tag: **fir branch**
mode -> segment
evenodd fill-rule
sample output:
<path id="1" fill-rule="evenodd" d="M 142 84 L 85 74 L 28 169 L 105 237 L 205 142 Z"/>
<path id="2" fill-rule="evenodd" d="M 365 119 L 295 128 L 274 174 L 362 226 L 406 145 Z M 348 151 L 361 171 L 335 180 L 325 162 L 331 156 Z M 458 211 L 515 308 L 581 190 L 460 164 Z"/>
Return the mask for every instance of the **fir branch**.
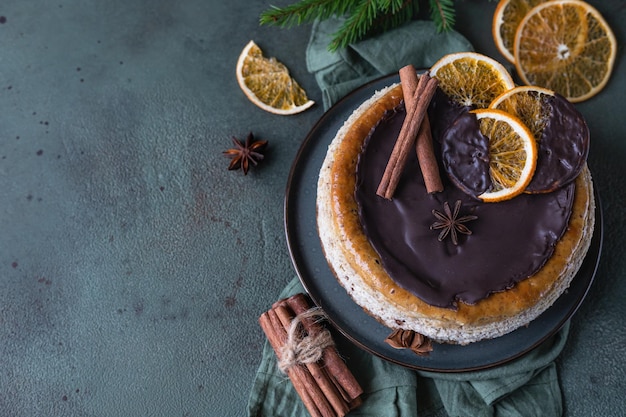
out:
<path id="1" fill-rule="evenodd" d="M 430 18 L 436 25 L 439 32 L 447 31 L 452 29 L 455 23 L 456 14 L 454 4 L 454 0 L 429 0 L 430 6 Z"/>
<path id="2" fill-rule="evenodd" d="M 353 13 L 334 35 L 329 47 L 329 51 L 334 51 L 366 37 L 380 33 L 399 26 L 410 21 L 416 14 L 418 9 L 417 5 L 417 1 L 407 0 L 361 0 L 355 7 Z"/>
<path id="3" fill-rule="evenodd" d="M 343 23 L 338 32 L 334 34 L 329 48 L 332 52 L 341 47 L 346 46 L 363 38 L 370 28 L 377 14 L 378 8 L 375 0 L 362 0 L 356 5 L 352 15 Z"/>
<path id="4" fill-rule="evenodd" d="M 328 50 L 333 51 L 358 41 L 365 37 L 392 29 L 406 23 L 418 15 L 420 0 L 298 0 L 297 2 L 282 8 L 274 6 L 263 12 L 260 17 L 260 25 L 268 24 L 283 27 L 288 27 L 305 23 L 310 23 L 316 20 L 325 20 L 332 17 L 345 17 L 346 21 L 334 35 Z M 429 15 L 440 33 L 454 29 L 456 14 L 454 0 L 427 0 L 430 6 Z"/>
<path id="5" fill-rule="evenodd" d="M 272 6 L 261 14 L 260 19 L 260 24 L 270 24 L 283 27 L 288 27 L 305 23 L 310 23 L 316 19 L 325 20 L 333 16 L 341 16 L 349 12 L 352 5 L 352 1 L 338 0 L 301 0 L 296 3 L 287 6 L 283 8 Z"/>
<path id="6" fill-rule="evenodd" d="M 416 16 L 419 10 L 419 1 L 403 0 L 395 0 L 391 6 L 391 9 L 384 14 L 378 17 L 374 25 L 377 27 L 372 29 L 368 35 L 386 31 L 392 29 L 410 21 Z"/>

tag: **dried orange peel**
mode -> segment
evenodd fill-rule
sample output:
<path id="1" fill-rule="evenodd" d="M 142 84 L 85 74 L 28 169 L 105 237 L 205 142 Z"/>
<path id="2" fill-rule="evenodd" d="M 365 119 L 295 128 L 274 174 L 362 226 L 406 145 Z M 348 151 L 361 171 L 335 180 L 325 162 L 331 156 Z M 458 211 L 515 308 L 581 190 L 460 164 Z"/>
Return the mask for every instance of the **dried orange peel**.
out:
<path id="1" fill-rule="evenodd" d="M 440 88 L 444 91 L 449 98 L 460 105 L 475 108 L 486 108 L 499 95 L 515 86 L 512 78 L 504 66 L 492 58 L 473 52 L 463 52 L 445 55 L 430 68 L 430 75 L 438 79 Z"/>
<path id="2" fill-rule="evenodd" d="M 499 202 L 511 199 L 522 193 L 530 182 L 536 169 L 537 155 L 537 146 L 534 138 L 528 129 L 520 119 L 501 110 L 491 109 L 479 109 L 461 114 L 441 138 L 442 146 L 443 165 L 451 181 L 461 190 L 484 202 Z"/>
<path id="3" fill-rule="evenodd" d="M 265 58 L 262 51 L 254 41 L 250 41 L 244 48 L 239 56 L 236 68 L 236 75 L 238 83 L 244 93 L 255 105 L 268 112 L 281 115 L 290 115 L 302 112 L 313 105 L 314 101 L 308 99 L 306 93 L 291 76 L 286 66 L 274 58 Z"/>
<path id="4" fill-rule="evenodd" d="M 529 128 L 537 143 L 538 149 L 537 166 L 532 180 L 524 192 L 529 193 L 544 193 L 553 191 L 575 180 L 585 166 L 590 146 L 590 139 L 589 130 L 584 118 L 574 105 L 562 96 L 550 90 L 534 86 L 519 86 L 502 94 L 491 103 L 490 108 L 503 110 L 518 117 Z"/>
<path id="5" fill-rule="evenodd" d="M 510 199 L 522 193 L 530 182 L 533 176 L 536 167 L 537 153 L 536 143 L 530 131 L 521 120 L 503 111 L 491 109 L 480 109 L 473 111 L 479 123 L 481 133 L 489 139 L 489 173 L 492 183 L 492 188 L 477 197 L 485 202 L 497 202 Z"/>
<path id="6" fill-rule="evenodd" d="M 521 21 L 515 35 L 513 55 L 517 71 L 525 85 L 535 85 L 554 90 L 572 102 L 581 102 L 594 96 L 605 87 L 611 75 L 617 51 L 617 41 L 610 27 L 598 11 L 586 2 L 577 0 L 552 0 L 538 5 L 531 9 Z"/>
<path id="7" fill-rule="evenodd" d="M 515 63 L 514 52 L 514 44 L 516 32 L 519 24 L 528 12 L 535 6 L 546 0 L 501 0 L 496 7 L 493 18 L 492 29 L 492 35 L 497 48 L 502 55 L 511 63 Z"/>

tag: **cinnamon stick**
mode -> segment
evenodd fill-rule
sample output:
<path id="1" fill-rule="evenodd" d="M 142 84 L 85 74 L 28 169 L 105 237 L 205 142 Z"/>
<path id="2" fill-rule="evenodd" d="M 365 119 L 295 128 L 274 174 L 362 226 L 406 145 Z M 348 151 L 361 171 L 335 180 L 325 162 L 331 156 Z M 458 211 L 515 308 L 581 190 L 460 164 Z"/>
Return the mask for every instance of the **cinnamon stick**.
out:
<path id="1" fill-rule="evenodd" d="M 402 67 L 399 71 L 400 80 L 403 93 L 406 114 L 408 114 L 412 111 L 415 104 L 416 103 L 413 99 L 413 95 L 417 88 L 418 84 L 418 80 L 417 73 L 413 65 L 409 65 Z"/>
<path id="2" fill-rule="evenodd" d="M 326 367 L 337 384 L 347 397 L 347 402 L 354 402 L 363 392 L 362 388 L 338 353 L 334 345 L 324 349 L 323 358 Z M 304 294 L 300 293 L 290 297 L 286 301 L 296 315 L 300 315 L 312 307 L 307 297 Z M 310 319 L 303 319 L 302 324 L 309 334 L 315 335 L 322 331 L 322 326 Z M 351 409 L 355 408 L 354 404 Z"/>
<path id="3" fill-rule="evenodd" d="M 318 363 L 309 363 L 305 364 L 315 382 L 322 392 L 334 410 L 337 416 L 344 417 L 350 410 L 349 405 L 324 369 L 322 369 Z M 285 329 L 289 329 L 294 315 L 290 313 L 286 303 L 279 303 L 273 307 L 273 309 Z M 303 328 L 304 324 L 302 319 Z"/>
<path id="4" fill-rule="evenodd" d="M 439 167 L 434 153 L 431 129 L 428 115 L 425 115 L 420 128 L 416 142 L 416 152 L 423 178 L 425 183 L 426 191 L 430 194 L 443 191 L 444 187 L 439 172 Z"/>
<path id="5" fill-rule="evenodd" d="M 418 160 L 427 191 L 429 194 L 443 191 L 443 186 L 439 172 L 439 168 L 434 153 L 431 130 L 428 115 L 425 115 L 417 135 L 416 145 L 415 147 Z M 412 110 L 415 103 L 413 99 L 413 95 L 418 85 L 418 79 L 416 69 L 411 65 L 407 65 L 399 70 L 402 89 L 405 100 L 405 107 L 407 115 Z"/>
<path id="6" fill-rule="evenodd" d="M 411 108 L 407 108 L 407 97 L 413 98 L 413 94 L 422 94 L 425 86 L 427 82 L 427 78 L 421 77 L 413 91 L 413 93 L 408 96 L 405 95 L 405 104 L 406 114 L 404 122 L 396 142 L 394 146 L 376 194 L 387 199 L 387 192 L 390 186 L 390 182 L 393 171 L 397 169 L 401 153 L 405 152 L 408 156 L 409 143 L 405 144 L 407 140 L 406 135 L 406 130 L 410 120 L 411 119 L 409 115 L 413 113 L 416 100 L 409 100 Z"/>
<path id="7" fill-rule="evenodd" d="M 399 182 L 400 178 L 411 148 L 415 142 L 419 130 L 426 113 L 428 106 L 435 92 L 438 83 L 436 79 L 431 77 L 426 73 L 420 76 L 415 90 L 412 95 L 405 96 L 405 107 L 406 105 L 408 96 L 414 104 L 408 106 L 406 117 L 378 188 L 376 194 L 387 199 L 391 199 Z"/>

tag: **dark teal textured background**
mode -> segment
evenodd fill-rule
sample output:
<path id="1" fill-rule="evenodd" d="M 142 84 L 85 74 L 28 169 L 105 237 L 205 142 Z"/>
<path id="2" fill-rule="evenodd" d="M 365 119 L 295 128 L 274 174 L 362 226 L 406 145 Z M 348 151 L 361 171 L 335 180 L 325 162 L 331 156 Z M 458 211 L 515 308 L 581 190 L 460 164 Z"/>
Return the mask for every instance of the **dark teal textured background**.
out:
<path id="1" fill-rule="evenodd" d="M 258 15 L 270 5 L 265 1 L 134 0 L 88 1 L 3 0 L 0 11 L 0 77 L 0 416 L 242 416 L 265 339 L 256 321 L 294 275 L 283 232 L 283 199 L 290 166 L 304 137 L 323 112 L 320 93 L 312 75 L 307 74 L 304 55 L 310 27 L 283 29 L 258 26 Z M 567 416 L 625 415 L 625 349 L 626 241 L 623 214 L 626 184 L 626 125 L 622 114 L 626 105 L 624 55 L 626 4 L 622 1 L 592 1 L 614 29 L 620 45 L 613 77 L 601 95 L 579 105 L 593 135 L 589 163 L 602 198 L 605 222 L 605 244 L 598 275 L 583 306 L 573 319 L 568 343 L 558 363 Z M 252 38 L 270 55 L 280 58 L 319 105 L 302 114 L 285 118 L 266 113 L 252 105 L 239 90 L 234 74 L 237 55 Z M 491 17 L 496 3 L 483 0 L 458 1 L 457 30 L 469 39 L 477 51 L 501 59 L 490 36 Z M 266 161 L 247 175 L 227 171 L 228 160 L 222 155 L 233 135 L 243 139 L 249 131 L 270 142 Z"/>

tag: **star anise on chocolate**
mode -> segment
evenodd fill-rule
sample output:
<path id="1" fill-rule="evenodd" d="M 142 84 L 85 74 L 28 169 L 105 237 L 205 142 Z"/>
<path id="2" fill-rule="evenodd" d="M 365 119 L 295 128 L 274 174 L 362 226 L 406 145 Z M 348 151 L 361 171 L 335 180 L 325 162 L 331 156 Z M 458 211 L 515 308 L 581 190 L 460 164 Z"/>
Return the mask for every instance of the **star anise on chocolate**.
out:
<path id="1" fill-rule="evenodd" d="M 222 152 L 224 155 L 232 158 L 227 170 L 234 170 L 241 169 L 246 176 L 251 164 L 255 166 L 264 158 L 263 152 L 268 142 L 267 140 L 255 141 L 251 131 L 244 142 L 243 142 L 232 136 L 232 141 L 235 147 Z"/>
<path id="2" fill-rule="evenodd" d="M 451 210 L 447 200 L 443 205 L 444 211 L 432 210 L 432 214 L 438 219 L 430 227 L 431 230 L 442 229 L 437 240 L 442 241 L 450 234 L 453 245 L 458 245 L 458 234 L 472 235 L 472 232 L 464 224 L 464 223 L 477 219 L 478 217 L 474 215 L 459 216 L 461 205 L 461 201 L 457 200 L 454 207 L 454 211 Z"/>

